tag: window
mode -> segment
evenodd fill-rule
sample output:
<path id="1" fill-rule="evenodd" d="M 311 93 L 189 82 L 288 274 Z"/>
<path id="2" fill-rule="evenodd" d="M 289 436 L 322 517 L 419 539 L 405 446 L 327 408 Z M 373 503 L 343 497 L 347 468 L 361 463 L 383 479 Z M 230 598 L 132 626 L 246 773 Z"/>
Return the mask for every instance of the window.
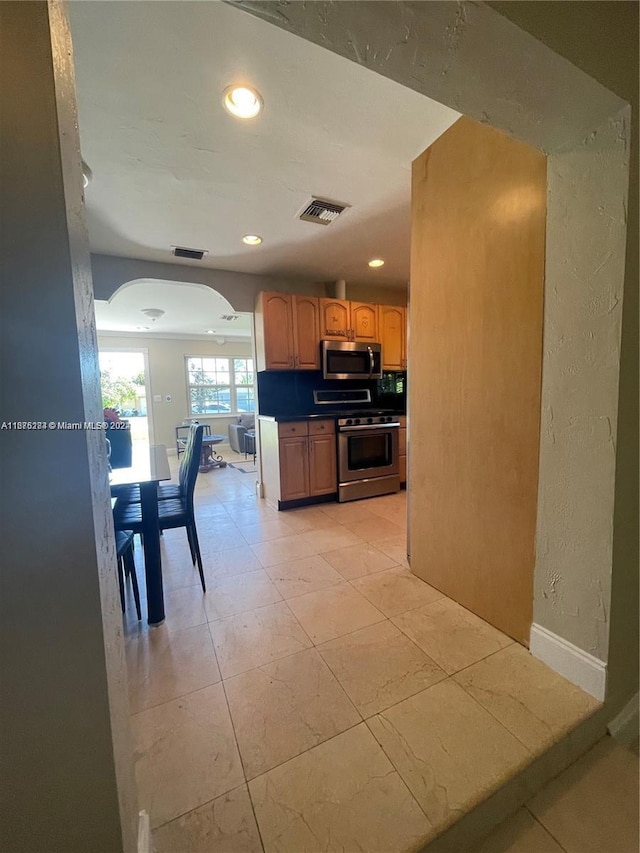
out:
<path id="1" fill-rule="evenodd" d="M 236 414 L 255 411 L 254 388 L 254 369 L 253 360 L 248 358 L 188 357 L 186 361 L 189 391 L 190 415 Z"/>

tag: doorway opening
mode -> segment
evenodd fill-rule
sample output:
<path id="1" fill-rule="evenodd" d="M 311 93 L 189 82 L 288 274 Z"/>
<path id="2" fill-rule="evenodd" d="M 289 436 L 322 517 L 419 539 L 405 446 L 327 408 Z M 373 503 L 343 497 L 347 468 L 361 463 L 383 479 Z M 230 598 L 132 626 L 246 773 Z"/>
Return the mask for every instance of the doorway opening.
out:
<path id="1" fill-rule="evenodd" d="M 137 460 L 146 456 L 152 440 L 153 432 L 151 420 L 151 407 L 147 405 L 150 399 L 148 357 L 146 349 L 131 350 L 111 349 L 100 349 L 99 356 L 103 408 L 115 410 L 121 420 L 127 421 L 130 425 L 132 448 L 132 461 L 135 466 Z"/>

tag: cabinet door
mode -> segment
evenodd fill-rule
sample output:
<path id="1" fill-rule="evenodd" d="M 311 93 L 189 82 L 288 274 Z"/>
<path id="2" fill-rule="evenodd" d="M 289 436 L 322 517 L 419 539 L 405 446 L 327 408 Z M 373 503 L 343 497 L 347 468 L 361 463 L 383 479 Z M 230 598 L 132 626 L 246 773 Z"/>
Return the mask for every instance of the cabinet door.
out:
<path id="1" fill-rule="evenodd" d="M 290 294 L 264 292 L 262 296 L 262 304 L 264 331 L 265 368 L 280 370 L 294 368 L 293 348 L 293 331 L 292 298 Z"/>
<path id="2" fill-rule="evenodd" d="M 308 440 L 309 444 L 309 492 L 311 496 L 330 494 L 337 491 L 337 478 L 335 434 L 319 435 L 311 435 Z"/>
<path id="3" fill-rule="evenodd" d="M 350 320 L 350 303 L 346 301 L 331 299 L 320 299 L 320 338 L 326 340 L 349 340 Z"/>
<path id="4" fill-rule="evenodd" d="M 383 369 L 399 371 L 406 369 L 406 309 L 400 306 L 379 306 L 379 315 L 382 350 L 382 357 Z"/>
<path id="5" fill-rule="evenodd" d="M 320 357 L 320 322 L 319 301 L 318 297 L 312 297 L 293 295 L 293 320 L 294 362 L 297 369 L 319 370 L 321 366 Z"/>
<path id="6" fill-rule="evenodd" d="M 306 435 L 283 439 L 279 440 L 281 500 L 284 501 L 300 499 L 309 496 L 309 481 L 308 440 Z"/>
<path id="7" fill-rule="evenodd" d="M 351 339 L 364 342 L 378 342 L 378 305 L 363 303 L 351 302 Z"/>

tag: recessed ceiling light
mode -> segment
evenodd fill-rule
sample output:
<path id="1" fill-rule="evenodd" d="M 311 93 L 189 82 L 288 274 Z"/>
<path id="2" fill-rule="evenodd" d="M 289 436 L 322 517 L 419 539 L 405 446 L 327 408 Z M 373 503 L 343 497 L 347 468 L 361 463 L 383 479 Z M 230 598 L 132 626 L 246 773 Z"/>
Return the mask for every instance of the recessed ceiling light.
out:
<path id="1" fill-rule="evenodd" d="M 225 89 L 223 95 L 223 104 L 226 110 L 232 115 L 239 118 L 248 119 L 256 117 L 263 107 L 263 99 L 258 91 L 249 87 L 233 85 Z"/>
<path id="2" fill-rule="evenodd" d="M 207 332 L 205 333 L 210 334 L 214 334 L 214 330 L 210 329 L 209 329 L 205 331 Z"/>
<path id="3" fill-rule="evenodd" d="M 372 268 L 377 268 L 382 267 L 385 263 L 383 259 L 376 258 L 374 259 L 373 259 L 368 262 L 368 266 Z"/>
<path id="4" fill-rule="evenodd" d="M 92 171 L 88 165 L 87 165 L 83 159 L 82 162 L 83 187 L 85 190 L 93 176 Z"/>
<path id="5" fill-rule="evenodd" d="M 263 242 L 263 238 L 261 236 L 257 235 L 248 234 L 243 236 L 242 240 L 245 244 L 253 246 L 259 245 Z"/>

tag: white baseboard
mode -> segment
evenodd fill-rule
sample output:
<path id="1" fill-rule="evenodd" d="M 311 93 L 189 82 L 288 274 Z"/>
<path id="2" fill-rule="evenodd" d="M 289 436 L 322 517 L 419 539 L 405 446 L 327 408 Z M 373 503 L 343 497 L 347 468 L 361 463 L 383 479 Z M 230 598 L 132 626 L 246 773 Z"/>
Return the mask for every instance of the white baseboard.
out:
<path id="1" fill-rule="evenodd" d="M 151 835 L 149 814 L 143 810 L 139 812 L 138 837 L 138 853 L 153 853 L 153 849 Z"/>
<path id="2" fill-rule="evenodd" d="M 530 643 L 530 653 L 564 677 L 600 701 L 604 701 L 606 695 L 607 667 L 605 663 L 566 640 L 543 627 L 534 623 L 531 628 Z"/>
<path id="3" fill-rule="evenodd" d="M 628 745 L 638 738 L 640 721 L 639 706 L 639 695 L 637 692 L 629 701 L 615 718 L 609 723 L 608 730 L 612 737 L 618 742 L 623 745 Z"/>

